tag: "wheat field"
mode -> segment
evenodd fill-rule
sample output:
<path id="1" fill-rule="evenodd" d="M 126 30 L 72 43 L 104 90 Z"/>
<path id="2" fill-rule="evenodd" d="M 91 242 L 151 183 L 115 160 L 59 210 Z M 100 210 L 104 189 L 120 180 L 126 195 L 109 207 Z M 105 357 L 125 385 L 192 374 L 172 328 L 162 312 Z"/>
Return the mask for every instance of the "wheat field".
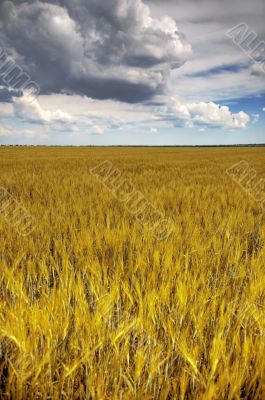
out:
<path id="1" fill-rule="evenodd" d="M 35 229 L 27 235 L 22 235 L 7 218 L 0 215 L 0 399 L 166 399 L 265 399 L 265 394 L 265 273 L 265 212 L 253 198 L 226 174 L 226 169 L 242 160 L 246 160 L 261 178 L 265 177 L 265 148 L 114 148 L 0 147 L 0 185 L 37 220 Z M 173 225 L 172 233 L 164 240 L 158 240 L 101 181 L 91 174 L 91 169 L 108 159 Z"/>

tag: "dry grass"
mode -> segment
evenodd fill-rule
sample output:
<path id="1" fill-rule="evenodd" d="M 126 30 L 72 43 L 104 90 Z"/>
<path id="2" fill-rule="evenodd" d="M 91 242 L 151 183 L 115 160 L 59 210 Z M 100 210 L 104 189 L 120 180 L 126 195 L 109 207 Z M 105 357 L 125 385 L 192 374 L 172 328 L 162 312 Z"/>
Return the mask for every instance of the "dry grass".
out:
<path id="1" fill-rule="evenodd" d="M 258 204 L 225 174 L 226 168 L 243 159 L 253 166 L 261 176 L 265 177 L 265 148 L 206 149 L 46 148 L 0 148 L 0 183 L 40 221 L 33 233 L 25 238 L 20 235 L 0 217 L 0 399 L 238 399 L 265 399 L 264 321 L 265 299 L 265 216 Z M 174 232 L 166 242 L 159 242 L 130 215 L 123 205 L 89 173 L 89 169 L 107 158 L 158 208 L 174 221 Z"/>

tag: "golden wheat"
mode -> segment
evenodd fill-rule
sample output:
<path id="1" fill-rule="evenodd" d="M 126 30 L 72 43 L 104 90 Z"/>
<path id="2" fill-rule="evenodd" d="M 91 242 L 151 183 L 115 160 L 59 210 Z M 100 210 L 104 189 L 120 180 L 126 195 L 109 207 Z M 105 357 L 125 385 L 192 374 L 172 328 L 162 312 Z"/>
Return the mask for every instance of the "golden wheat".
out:
<path id="1" fill-rule="evenodd" d="M 23 148 L 1 147 L 0 152 L 0 183 L 37 221 L 37 228 L 29 236 L 23 236 L 0 216 L 0 399 L 261 399 L 265 399 L 265 319 L 265 214 L 260 205 L 225 173 L 226 169 L 240 160 L 246 160 L 257 172 L 260 177 L 265 177 L 265 148 L 110 148 Z M 90 174 L 90 170 L 104 160 L 110 160 L 159 211 L 174 223 L 173 232 L 166 241 L 158 241 L 99 180 Z"/>

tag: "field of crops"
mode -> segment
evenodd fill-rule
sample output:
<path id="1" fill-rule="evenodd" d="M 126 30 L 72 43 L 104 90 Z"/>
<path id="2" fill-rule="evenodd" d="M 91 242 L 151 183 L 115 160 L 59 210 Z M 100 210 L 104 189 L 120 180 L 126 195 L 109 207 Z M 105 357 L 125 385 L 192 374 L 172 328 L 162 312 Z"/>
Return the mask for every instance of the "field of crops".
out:
<path id="1" fill-rule="evenodd" d="M 226 173 L 226 169 L 244 159 L 256 172 L 258 177 L 265 179 L 265 148 L 52 148 L 0 147 L 0 239 L 0 399 L 144 399 L 265 399 L 265 211 L 255 199 Z M 154 233 L 153 222 L 143 224 L 140 217 L 111 179 L 102 174 L 97 166 L 106 161 L 149 202 L 171 227 L 163 239 Z M 35 223 L 27 232 L 17 222 L 14 204 L 22 206 Z M 4 211 L 8 204 L 10 213 Z"/>

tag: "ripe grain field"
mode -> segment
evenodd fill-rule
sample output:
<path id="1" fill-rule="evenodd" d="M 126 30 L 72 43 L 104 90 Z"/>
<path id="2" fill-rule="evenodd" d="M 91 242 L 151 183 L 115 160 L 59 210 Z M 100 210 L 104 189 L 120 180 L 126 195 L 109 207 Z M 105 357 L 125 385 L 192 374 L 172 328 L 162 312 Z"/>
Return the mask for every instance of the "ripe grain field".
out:
<path id="1" fill-rule="evenodd" d="M 265 399 L 265 318 L 265 211 L 249 194 L 226 174 L 226 169 L 245 159 L 261 178 L 265 178 L 265 148 L 111 148 L 1 147 L 0 152 L 0 185 L 36 219 L 36 228 L 28 235 L 22 235 L 6 217 L 2 218 L 3 209 L 0 205 L 0 399 L 7 399 L 197 399 Z M 164 240 L 158 240 L 125 206 L 90 170 L 106 160 L 110 161 L 173 225 L 173 232 Z"/>

